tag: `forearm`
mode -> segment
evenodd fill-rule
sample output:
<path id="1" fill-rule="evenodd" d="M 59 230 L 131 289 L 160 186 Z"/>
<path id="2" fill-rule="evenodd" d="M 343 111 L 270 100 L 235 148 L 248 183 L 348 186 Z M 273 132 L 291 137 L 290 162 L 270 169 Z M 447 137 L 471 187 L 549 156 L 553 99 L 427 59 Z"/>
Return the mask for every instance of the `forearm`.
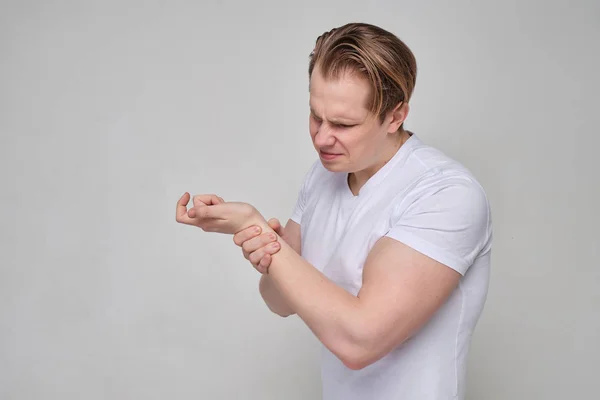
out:
<path id="1" fill-rule="evenodd" d="M 272 256 L 272 260 L 268 274 L 270 282 L 284 301 L 309 327 L 322 343 L 342 360 L 348 360 L 353 355 L 358 353 L 356 348 L 361 346 L 364 329 L 362 308 L 359 299 L 334 283 L 299 255 L 284 241 L 280 241 L 281 247 L 280 251 Z M 265 224 L 261 224 L 263 231 L 273 231 Z"/>
<path id="2" fill-rule="evenodd" d="M 272 280 L 269 275 L 262 275 L 259 285 L 259 290 L 263 299 L 271 311 L 283 317 L 286 317 L 295 313 L 293 310 L 287 303 L 285 299 L 274 285 Z"/>

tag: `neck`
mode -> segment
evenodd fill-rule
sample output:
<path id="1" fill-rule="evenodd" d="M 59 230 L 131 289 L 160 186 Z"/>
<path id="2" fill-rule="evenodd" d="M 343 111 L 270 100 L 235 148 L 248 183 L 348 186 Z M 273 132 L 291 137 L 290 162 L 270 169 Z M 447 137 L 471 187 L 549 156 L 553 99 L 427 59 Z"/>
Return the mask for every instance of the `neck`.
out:
<path id="1" fill-rule="evenodd" d="M 410 132 L 402 130 L 399 134 L 391 136 L 389 145 L 385 145 L 385 150 L 381 155 L 380 159 L 376 163 L 365 169 L 348 174 L 348 182 L 350 189 L 354 195 L 358 194 L 360 190 L 368 180 L 392 159 L 399 149 L 411 136 Z"/>

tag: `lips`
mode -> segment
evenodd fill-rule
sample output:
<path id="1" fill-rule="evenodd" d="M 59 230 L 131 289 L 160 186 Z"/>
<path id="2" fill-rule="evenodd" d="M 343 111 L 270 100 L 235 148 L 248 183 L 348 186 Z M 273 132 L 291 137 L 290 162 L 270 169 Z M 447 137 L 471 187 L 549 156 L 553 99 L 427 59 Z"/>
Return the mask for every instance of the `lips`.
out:
<path id="1" fill-rule="evenodd" d="M 340 156 L 341 156 L 341 154 L 325 152 L 324 151 L 320 151 L 319 153 L 321 158 L 327 160 L 332 160 Z"/>

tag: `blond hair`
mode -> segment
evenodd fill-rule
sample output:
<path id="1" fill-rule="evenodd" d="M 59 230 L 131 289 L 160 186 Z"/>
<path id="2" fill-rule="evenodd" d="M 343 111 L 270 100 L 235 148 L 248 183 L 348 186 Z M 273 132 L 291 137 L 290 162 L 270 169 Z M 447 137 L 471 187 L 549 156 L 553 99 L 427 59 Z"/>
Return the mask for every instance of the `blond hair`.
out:
<path id="1" fill-rule="evenodd" d="M 386 114 L 402 102 L 408 103 L 415 87 L 417 70 L 416 60 L 413 54 L 406 44 L 393 34 L 379 27 L 364 23 L 350 23 L 324 33 L 317 38 L 315 47 L 309 58 L 309 80 L 316 65 L 326 79 L 337 79 L 342 74 L 347 72 L 358 73 L 370 82 L 371 91 L 367 107 L 373 115 L 378 115 L 382 123 Z"/>

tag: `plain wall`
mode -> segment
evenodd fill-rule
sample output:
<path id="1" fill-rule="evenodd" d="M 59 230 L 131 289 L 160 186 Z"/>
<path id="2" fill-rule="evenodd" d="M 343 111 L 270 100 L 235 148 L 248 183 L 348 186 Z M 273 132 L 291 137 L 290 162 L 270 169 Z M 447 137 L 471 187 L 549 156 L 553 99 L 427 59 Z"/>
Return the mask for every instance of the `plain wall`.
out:
<path id="1" fill-rule="evenodd" d="M 266 217 L 289 218 L 303 175 L 316 157 L 308 133 L 308 56 L 318 34 L 351 21 L 369 22 L 394 32 L 413 49 L 420 71 L 406 128 L 468 166 L 484 186 L 492 204 L 495 236 L 491 282 L 487 304 L 472 343 L 468 377 L 468 399 L 594 399 L 599 391 L 600 336 L 599 177 L 600 1 L 297 1 L 218 2 L 214 1 L 0 1 L 0 399 L 320 399 L 319 342 L 297 316 L 283 319 L 269 312 L 257 291 L 259 277 L 228 236 L 211 234 L 174 222 L 175 203 L 183 192 L 210 193 L 255 205 Z"/>

